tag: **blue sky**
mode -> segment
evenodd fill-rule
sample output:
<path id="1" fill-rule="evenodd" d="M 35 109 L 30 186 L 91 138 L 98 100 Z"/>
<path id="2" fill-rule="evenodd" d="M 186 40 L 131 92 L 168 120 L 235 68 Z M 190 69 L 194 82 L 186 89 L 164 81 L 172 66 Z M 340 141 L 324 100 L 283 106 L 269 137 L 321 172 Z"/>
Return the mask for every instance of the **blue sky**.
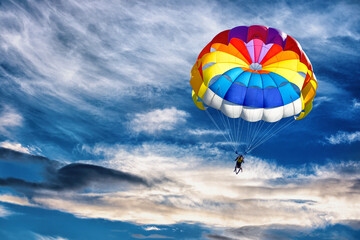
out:
<path id="1" fill-rule="evenodd" d="M 0 1 L 0 239 L 64 240 L 82 239 L 358 239 L 360 235 L 360 94 L 359 74 L 360 4 L 356 1 L 271 1 L 30 1 Z M 318 81 L 318 89 L 312 112 L 304 119 L 296 122 L 247 156 L 243 174 L 236 175 L 232 173 L 235 155 L 205 113 L 196 108 L 191 99 L 190 71 L 200 51 L 217 33 L 241 25 L 263 25 L 278 28 L 298 40 L 311 61 Z"/>

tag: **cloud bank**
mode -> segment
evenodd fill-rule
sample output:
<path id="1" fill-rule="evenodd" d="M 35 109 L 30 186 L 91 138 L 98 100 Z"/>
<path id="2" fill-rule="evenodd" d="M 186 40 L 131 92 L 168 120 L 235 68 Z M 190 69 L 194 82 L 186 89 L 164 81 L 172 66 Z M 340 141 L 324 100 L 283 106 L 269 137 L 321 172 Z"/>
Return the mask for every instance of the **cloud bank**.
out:
<path id="1" fill-rule="evenodd" d="M 94 187 L 85 192 L 80 191 L 84 181 L 88 182 L 88 176 L 94 181 L 104 182 L 104 177 L 92 167 L 90 172 L 81 172 L 77 167 L 88 168 L 86 164 L 78 165 L 68 165 L 58 171 L 60 181 L 65 187 L 69 181 L 72 185 L 64 188 L 60 198 L 56 188 L 47 188 L 46 194 L 34 193 L 31 198 L 31 202 L 37 206 L 68 212 L 80 217 L 93 218 L 103 218 L 111 220 L 126 221 L 142 224 L 153 224 L 166 225 L 184 222 L 200 223 L 209 226 L 223 228 L 240 228 L 238 227 L 284 224 L 310 228 L 321 227 L 357 218 L 360 213 L 360 195 L 359 188 L 360 166 L 358 162 L 329 163 L 325 165 L 312 165 L 294 168 L 286 168 L 273 163 L 249 156 L 244 167 L 244 172 L 240 175 L 234 175 L 232 171 L 233 163 L 229 161 L 226 165 L 210 162 L 196 155 L 197 149 L 189 147 L 184 155 L 180 153 L 185 149 L 169 150 L 175 151 L 175 155 L 159 154 L 161 145 L 139 147 L 128 150 L 121 145 L 115 148 L 100 146 L 109 154 L 102 162 L 104 167 L 96 167 L 105 171 L 109 175 L 125 172 L 131 176 L 143 176 L 152 179 L 154 175 L 162 179 L 149 187 L 139 178 L 133 183 L 138 187 L 127 188 L 125 192 L 114 189 L 105 193 L 100 192 Z M 0 195 L 0 201 L 12 202 L 8 195 Z M 63 172 L 71 174 L 71 178 L 67 177 Z M 22 186 L 34 190 L 34 186 Z M 137 153 L 146 151 L 145 155 Z"/>

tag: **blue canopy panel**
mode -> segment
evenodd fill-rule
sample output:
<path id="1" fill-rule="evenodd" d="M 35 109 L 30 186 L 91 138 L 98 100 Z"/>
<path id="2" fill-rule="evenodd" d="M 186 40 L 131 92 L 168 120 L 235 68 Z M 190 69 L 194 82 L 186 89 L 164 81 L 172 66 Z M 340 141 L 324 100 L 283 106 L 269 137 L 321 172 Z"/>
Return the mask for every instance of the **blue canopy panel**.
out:
<path id="1" fill-rule="evenodd" d="M 278 88 L 279 87 L 280 87 L 281 84 L 286 82 L 290 82 L 287 79 L 275 73 L 270 72 L 269 74 L 268 72 L 268 76 L 270 76 L 276 84 Z"/>
<path id="2" fill-rule="evenodd" d="M 284 105 L 281 94 L 278 88 L 267 88 L 269 89 L 264 89 L 264 108 L 272 108 L 282 106 Z"/>
<path id="3" fill-rule="evenodd" d="M 262 79 L 259 73 L 252 73 L 250 79 L 249 84 L 248 86 L 250 87 L 263 88 L 263 84 Z"/>
<path id="4" fill-rule="evenodd" d="M 235 82 L 234 82 L 229 89 L 226 94 L 224 98 L 224 99 L 228 101 L 239 105 L 243 105 L 247 89 L 247 87 L 245 87 Z"/>
<path id="5" fill-rule="evenodd" d="M 261 74 L 261 76 L 263 83 L 263 87 L 264 89 L 271 88 L 277 88 L 277 86 L 273 79 L 267 74 Z"/>
<path id="6" fill-rule="evenodd" d="M 249 84 L 250 79 L 252 74 L 253 73 L 245 71 L 237 77 L 234 82 L 244 86 L 247 87 Z"/>
<path id="7" fill-rule="evenodd" d="M 264 93 L 263 89 L 255 88 L 247 88 L 246 95 L 244 102 L 244 106 L 258 108 L 264 108 Z"/>
<path id="8" fill-rule="evenodd" d="M 228 90 L 232 84 L 231 80 L 230 80 L 226 77 L 223 75 L 215 82 L 209 87 L 213 92 L 222 98 L 224 98 L 225 95 Z"/>
<path id="9" fill-rule="evenodd" d="M 284 105 L 288 104 L 296 100 L 300 97 L 296 91 L 295 90 L 293 86 L 293 85 L 288 82 L 288 83 L 278 88 L 280 92 Z"/>
<path id="10" fill-rule="evenodd" d="M 232 69 L 231 69 L 224 73 L 223 75 L 227 75 L 234 83 L 235 80 L 240 74 L 244 72 L 245 71 L 241 68 L 234 68 Z"/>
<path id="11" fill-rule="evenodd" d="M 233 82 L 240 74 L 244 72 L 241 68 L 234 68 L 230 70 L 229 70 L 226 72 L 213 83 L 209 88 L 215 93 L 222 98 L 223 98 Z"/>

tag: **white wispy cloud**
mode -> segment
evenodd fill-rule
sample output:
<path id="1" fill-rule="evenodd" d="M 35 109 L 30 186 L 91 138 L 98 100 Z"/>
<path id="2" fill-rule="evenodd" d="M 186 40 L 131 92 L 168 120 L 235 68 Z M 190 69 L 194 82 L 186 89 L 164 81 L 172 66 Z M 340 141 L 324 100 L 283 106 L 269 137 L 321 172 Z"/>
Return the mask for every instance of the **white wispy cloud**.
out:
<path id="1" fill-rule="evenodd" d="M 316 100 L 314 100 L 314 106 L 312 107 L 316 108 L 324 103 L 332 101 L 332 98 L 331 98 L 327 96 L 319 96 L 321 97 L 316 97 Z"/>
<path id="2" fill-rule="evenodd" d="M 359 103 L 358 99 L 353 99 L 353 108 L 356 109 L 360 109 L 360 101 Z"/>
<path id="3" fill-rule="evenodd" d="M 187 132 L 190 134 L 199 136 L 206 135 L 221 135 L 226 133 L 224 132 L 222 132 L 218 130 L 204 129 L 191 129 Z"/>
<path id="4" fill-rule="evenodd" d="M 15 3 L 12 9 L 1 10 L 0 21 L 7 24 L 1 24 L 0 47 L 8 64 L 15 67 L 27 77 L 25 82 L 22 77 L 9 74 L 5 75 L 19 86 L 22 91 L 29 95 L 50 96 L 92 112 L 94 107 L 82 97 L 91 95 L 93 99 L 110 99 L 118 101 L 122 96 L 150 94 L 146 86 L 150 86 L 163 89 L 170 89 L 174 86 L 186 86 L 190 77 L 190 70 L 199 52 L 218 32 L 240 25 L 262 24 L 278 28 L 299 39 L 311 38 L 317 40 L 312 42 L 312 47 L 327 52 L 326 43 L 333 37 L 348 37 L 359 40 L 360 36 L 353 28 L 359 20 L 359 5 L 343 2 L 331 4 L 328 9 L 320 14 L 311 10 L 306 11 L 301 4 L 289 4 L 285 2 L 257 5 L 245 4 L 241 7 L 233 3 L 223 4 L 217 1 L 186 1 L 174 4 L 165 4 L 160 1 L 139 1 L 135 3 L 126 1 L 115 2 L 111 1 L 86 1 L 80 4 L 75 1 L 65 1 L 55 5 L 41 2 L 31 2 L 31 9 Z M 349 50 L 339 45 L 338 50 Z M 260 12 L 267 12 L 272 14 L 257 14 Z M 225 15 L 217 9 L 224 9 Z M 338 43 L 332 41 L 333 48 Z M 340 18 L 343 24 L 338 24 Z M 355 50 L 349 53 L 357 54 Z"/>
<path id="5" fill-rule="evenodd" d="M 138 133 L 143 132 L 151 134 L 165 130 L 173 130 L 178 124 L 185 123 L 186 119 L 189 115 L 186 111 L 179 110 L 174 107 L 170 108 L 160 109 L 156 109 L 152 111 L 144 113 L 137 113 L 132 116 L 130 120 L 130 125 L 133 131 Z"/>
<path id="6" fill-rule="evenodd" d="M 335 134 L 336 135 L 331 135 L 331 136 L 326 138 L 326 141 L 330 144 L 334 145 L 341 144 L 350 144 L 354 142 L 360 141 L 360 131 L 352 132 L 346 132 L 340 131 Z"/>
<path id="7" fill-rule="evenodd" d="M 11 128 L 16 127 L 22 126 L 23 118 L 21 114 L 19 113 L 14 109 L 9 106 L 4 106 L 2 111 L 0 114 L 0 133 L 5 135 L 9 135 L 10 134 L 9 131 Z"/>
<path id="8" fill-rule="evenodd" d="M 11 212 L 4 207 L 0 205 L 0 216 L 1 218 L 6 217 L 12 214 Z"/>
<path id="9" fill-rule="evenodd" d="M 57 236 L 49 236 L 41 235 L 36 233 L 32 234 L 34 235 L 35 240 L 67 240 L 69 239 L 65 238 Z"/>
<path id="10" fill-rule="evenodd" d="M 220 26 L 211 18 L 215 3 L 193 3 L 196 7 L 185 4 L 177 4 L 179 9 L 156 1 L 130 3 L 126 1 L 115 3 L 110 1 L 90 2 L 79 4 L 74 0 L 53 5 L 33 2 L 31 5 L 34 12 L 41 12 L 41 16 L 29 12 L 19 4 L 11 11 L 2 11 L 0 21 L 5 21 L 10 24 L 1 25 L 2 36 L 0 45 L 8 55 L 4 56 L 9 64 L 13 64 L 19 67 L 28 77 L 28 81 L 9 75 L 12 80 L 18 84 L 25 93 L 32 95 L 49 95 L 80 107 L 88 105 L 78 93 L 99 98 L 106 96 L 116 99 L 121 95 L 140 95 L 147 91 L 144 87 L 148 85 L 161 88 L 168 89 L 175 85 L 183 83 L 183 78 L 190 78 L 189 70 L 195 59 L 197 53 L 189 49 L 199 49 L 206 44 L 202 39 L 211 39 L 213 34 L 221 30 Z M 198 15 L 198 8 L 202 8 L 202 14 Z M 194 59 L 189 61 L 191 55 Z"/>

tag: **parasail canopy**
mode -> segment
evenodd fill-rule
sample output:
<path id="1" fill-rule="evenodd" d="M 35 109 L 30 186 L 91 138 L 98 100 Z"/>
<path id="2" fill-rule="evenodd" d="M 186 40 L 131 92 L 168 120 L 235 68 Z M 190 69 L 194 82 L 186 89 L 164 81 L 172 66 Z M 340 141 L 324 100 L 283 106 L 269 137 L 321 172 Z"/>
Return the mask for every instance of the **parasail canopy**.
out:
<path id="1" fill-rule="evenodd" d="M 191 77 L 192 97 L 197 107 L 206 111 L 215 125 L 223 134 L 228 143 L 232 145 L 235 152 L 242 144 L 244 152 L 248 153 L 268 140 L 280 131 L 295 121 L 302 119 L 311 111 L 317 87 L 317 83 L 311 63 L 298 42 L 292 37 L 277 29 L 258 25 L 251 26 L 241 26 L 221 32 L 212 39 L 200 53 L 191 71 Z M 216 123 L 215 117 L 211 115 L 209 109 L 217 111 L 220 122 Z M 284 123 L 283 119 L 289 120 Z"/>
<path id="2" fill-rule="evenodd" d="M 197 60 L 192 69 L 190 83 L 193 90 L 193 99 L 197 107 L 203 110 L 208 106 L 219 110 L 229 118 L 241 118 L 250 122 L 256 122 L 260 120 L 268 122 L 276 122 L 286 117 L 295 116 L 297 120 L 304 118 L 311 110 L 317 87 L 317 82 L 310 62 L 300 45 L 294 38 L 276 29 L 258 25 L 249 26 L 241 26 L 221 32 L 213 38 L 200 53 Z"/>

